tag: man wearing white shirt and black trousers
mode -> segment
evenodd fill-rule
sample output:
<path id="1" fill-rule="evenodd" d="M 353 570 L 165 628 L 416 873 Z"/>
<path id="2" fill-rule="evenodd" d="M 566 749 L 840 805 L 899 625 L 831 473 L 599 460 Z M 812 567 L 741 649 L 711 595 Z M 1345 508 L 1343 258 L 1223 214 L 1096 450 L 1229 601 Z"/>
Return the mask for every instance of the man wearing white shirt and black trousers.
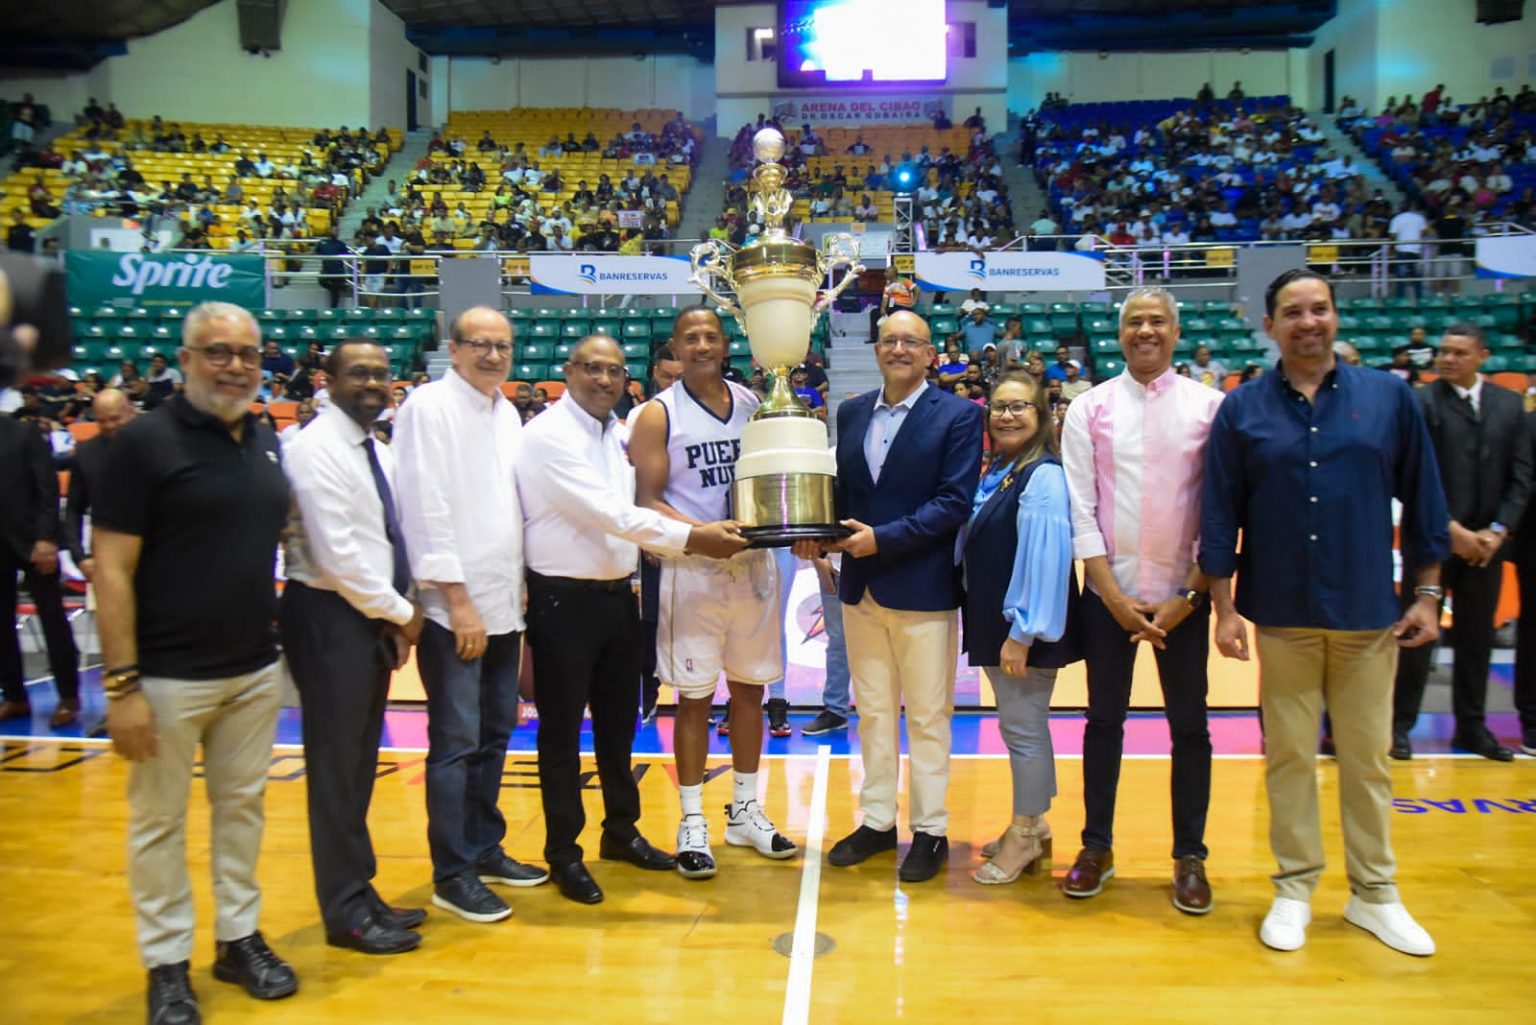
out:
<path id="1" fill-rule="evenodd" d="M 497 805 L 509 736 L 517 721 L 517 687 L 523 612 L 522 516 L 513 474 L 521 430 L 520 415 L 499 390 L 511 367 L 512 331 L 509 320 L 493 308 L 475 307 L 456 317 L 450 335 L 451 370 L 441 379 L 418 387 L 396 417 L 394 443 L 401 524 L 426 621 L 418 647 L 418 664 L 427 698 L 429 750 L 426 773 L 429 844 L 434 873 L 434 904 L 473 922 L 495 922 L 510 916 L 511 908 L 484 885 L 534 886 L 549 878 L 546 871 L 517 863 L 500 847 L 507 826 Z"/>
<path id="2" fill-rule="evenodd" d="M 372 887 L 376 863 L 367 823 L 390 676 L 404 661 L 423 624 L 419 607 L 409 599 L 411 584 L 408 558 L 393 499 L 393 458 L 388 446 L 375 446 L 371 427 L 388 403 L 392 376 L 387 353 L 371 340 L 341 342 L 327 357 L 332 403 L 286 448 L 284 462 L 295 500 L 286 539 L 287 584 L 281 600 L 280 624 L 283 647 L 302 702 L 311 850 L 317 896 L 329 944 L 376 954 L 400 953 L 417 947 L 421 937 L 411 929 L 426 917 L 421 909 L 391 909 Z"/>
<path id="3" fill-rule="evenodd" d="M 601 889 L 584 866 L 578 838 L 585 824 L 580 777 L 580 733 L 584 709 L 590 705 L 594 746 L 605 810 L 599 852 L 602 859 L 627 861 L 643 869 L 666 871 L 675 867 L 675 857 L 651 846 L 639 833 L 640 798 L 630 761 L 636 724 L 635 689 L 641 666 L 639 610 L 631 583 L 639 546 L 669 557 L 692 553 L 725 557 L 747 546 L 735 527 L 721 523 L 694 526 L 635 505 L 635 471 L 626 458 L 612 411 L 625 388 L 625 362 L 617 343 L 605 336 L 589 336 L 578 345 L 565 367 L 566 397 L 526 427 L 516 473 L 524 520 L 528 589 L 528 641 L 538 683 L 535 699 L 539 714 L 538 758 L 546 828 L 545 858 L 563 895 L 582 904 L 602 901 Z"/>

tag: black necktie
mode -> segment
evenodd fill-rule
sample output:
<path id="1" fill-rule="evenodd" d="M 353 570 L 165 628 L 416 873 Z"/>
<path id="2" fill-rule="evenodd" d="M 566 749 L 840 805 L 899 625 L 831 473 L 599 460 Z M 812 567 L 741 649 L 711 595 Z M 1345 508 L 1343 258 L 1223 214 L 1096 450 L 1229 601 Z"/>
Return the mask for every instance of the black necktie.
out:
<path id="1" fill-rule="evenodd" d="M 370 437 L 363 442 L 376 490 L 383 506 L 385 531 L 392 547 L 393 561 L 392 583 L 397 592 L 406 596 L 409 592 L 411 579 L 405 542 L 401 532 L 391 489 L 377 456 L 374 439 Z"/>

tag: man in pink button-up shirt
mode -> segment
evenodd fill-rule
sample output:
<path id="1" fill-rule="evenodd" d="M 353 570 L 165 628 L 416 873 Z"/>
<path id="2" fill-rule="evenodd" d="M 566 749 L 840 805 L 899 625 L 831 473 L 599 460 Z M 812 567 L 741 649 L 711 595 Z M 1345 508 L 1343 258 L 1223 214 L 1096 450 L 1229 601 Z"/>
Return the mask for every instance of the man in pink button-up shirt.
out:
<path id="1" fill-rule="evenodd" d="M 1062 888 L 1070 898 L 1093 897 L 1113 874 L 1112 831 L 1123 739 L 1138 642 L 1153 644 L 1172 741 L 1173 904 L 1185 913 L 1204 914 L 1211 909 L 1211 896 L 1204 869 L 1204 834 L 1211 780 L 1211 750 L 1206 709 L 1209 618 L 1205 580 L 1195 564 L 1200 520 L 1200 498 L 1206 440 L 1224 394 L 1175 373 L 1170 366 L 1179 334 L 1177 305 L 1166 289 L 1146 288 L 1130 292 L 1120 312 L 1120 341 L 1127 365 L 1124 373 L 1093 388 L 1069 405 L 1062 436 L 1062 455 L 1071 499 L 1075 556 L 1084 561 L 1088 580 L 1081 612 L 1089 697 L 1084 743 L 1085 824 L 1082 849 Z"/>

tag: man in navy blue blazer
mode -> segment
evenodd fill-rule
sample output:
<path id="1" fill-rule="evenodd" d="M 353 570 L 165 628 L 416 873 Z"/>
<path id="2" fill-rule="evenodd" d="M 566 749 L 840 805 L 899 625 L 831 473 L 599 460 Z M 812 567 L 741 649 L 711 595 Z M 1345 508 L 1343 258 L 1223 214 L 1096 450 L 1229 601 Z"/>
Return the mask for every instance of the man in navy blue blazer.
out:
<path id="1" fill-rule="evenodd" d="M 837 419 L 837 501 L 844 525 L 854 532 L 838 546 L 845 555 L 840 587 L 850 668 L 860 721 L 859 730 L 864 774 L 860 798 L 863 824 L 833 847 L 827 858 L 835 866 L 849 866 L 896 847 L 900 715 L 905 702 L 908 729 L 911 847 L 899 870 L 904 882 L 932 879 L 947 859 L 947 792 L 961 588 L 955 557 L 957 532 L 969 517 L 980 470 L 984 418 L 982 408 L 926 382 L 933 352 L 929 325 L 916 313 L 900 310 L 883 320 L 875 347 L 884 387 L 840 404 Z"/>

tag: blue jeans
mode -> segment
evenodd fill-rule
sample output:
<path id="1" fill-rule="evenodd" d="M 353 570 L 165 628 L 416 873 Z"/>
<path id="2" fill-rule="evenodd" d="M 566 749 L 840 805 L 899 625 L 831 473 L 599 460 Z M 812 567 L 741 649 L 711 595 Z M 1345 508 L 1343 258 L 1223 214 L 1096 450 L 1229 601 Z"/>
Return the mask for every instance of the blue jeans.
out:
<path id="1" fill-rule="evenodd" d="M 485 653 L 477 660 L 465 661 L 456 656 L 453 632 L 430 620 L 425 623 L 418 649 L 418 666 L 427 697 L 429 750 L 426 772 L 428 836 L 435 883 L 472 869 L 482 859 L 497 852 L 506 832 L 505 821 L 497 807 L 509 737 L 517 722 L 520 633 L 489 635 Z"/>
<path id="2" fill-rule="evenodd" d="M 825 679 L 822 700 L 825 711 L 846 718 L 850 711 L 850 675 L 843 623 L 843 606 L 837 594 L 822 592 L 823 621 L 827 640 Z"/>
<path id="3" fill-rule="evenodd" d="M 787 675 L 788 653 L 790 647 L 787 623 L 787 613 L 792 588 L 799 561 L 794 557 L 789 548 L 775 548 L 773 552 L 779 579 L 779 622 L 784 634 L 783 652 L 784 652 L 785 675 Z M 785 699 L 785 676 L 781 675 L 778 680 L 769 684 L 767 688 L 768 699 Z"/>

